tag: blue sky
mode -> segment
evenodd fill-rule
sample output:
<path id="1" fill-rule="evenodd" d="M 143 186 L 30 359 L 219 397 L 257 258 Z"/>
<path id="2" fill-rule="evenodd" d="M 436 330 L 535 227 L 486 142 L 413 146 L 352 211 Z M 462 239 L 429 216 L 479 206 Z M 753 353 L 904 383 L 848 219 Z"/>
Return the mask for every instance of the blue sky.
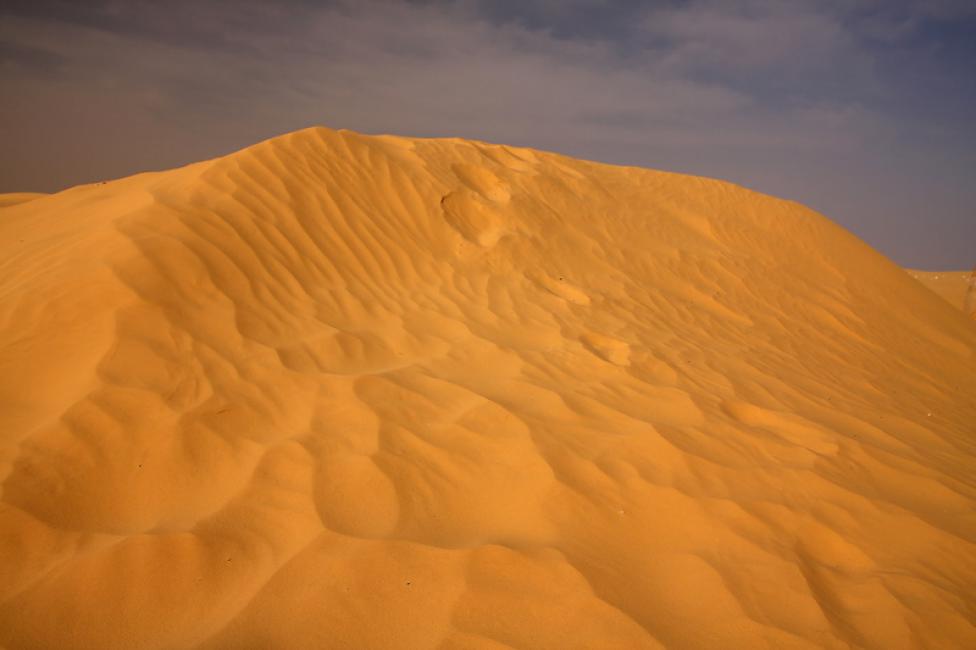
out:
<path id="1" fill-rule="evenodd" d="M 851 230 L 902 265 L 934 269 L 971 267 L 976 261 L 976 6 L 972 0 L 714 0 L 658 2 L 579 0 L 381 2 L 129 1 L 81 3 L 7 0 L 0 9 L 0 137 L 0 191 L 53 190 L 80 183 L 170 167 L 226 153 L 274 135 L 315 124 L 366 132 L 424 136 L 458 136 L 536 147 L 587 158 L 718 177 L 808 204 Z"/>

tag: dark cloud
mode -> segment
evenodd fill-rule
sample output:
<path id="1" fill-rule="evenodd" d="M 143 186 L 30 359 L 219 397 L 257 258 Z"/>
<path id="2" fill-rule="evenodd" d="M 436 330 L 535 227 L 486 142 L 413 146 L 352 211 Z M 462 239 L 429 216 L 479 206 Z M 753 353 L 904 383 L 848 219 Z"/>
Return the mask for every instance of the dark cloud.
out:
<path id="1" fill-rule="evenodd" d="M 230 1 L 6 2 L 0 10 L 0 131 L 7 153 L 0 161 L 0 191 L 43 190 L 211 157 L 308 124 L 422 136 L 461 136 L 552 149 L 573 155 L 721 177 L 813 205 L 905 264 L 962 267 L 972 264 L 976 237 L 973 112 L 976 17 L 972 2 L 885 0 L 709 0 L 642 2 L 595 0 L 492 2 L 481 0 L 286 2 Z"/>

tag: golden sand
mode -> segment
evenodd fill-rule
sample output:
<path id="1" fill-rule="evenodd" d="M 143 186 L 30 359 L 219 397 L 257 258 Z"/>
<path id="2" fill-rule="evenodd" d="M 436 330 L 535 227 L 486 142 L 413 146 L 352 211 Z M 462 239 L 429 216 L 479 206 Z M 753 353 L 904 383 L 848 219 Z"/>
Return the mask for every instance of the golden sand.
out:
<path id="1" fill-rule="evenodd" d="M 466 141 L 372 137 L 317 128 L 276 138 L 220 159 L 3 204 L 0 215 L 0 642 L 3 648 L 439 648 L 976 648 L 976 326 L 965 316 L 845 230 L 802 206 L 708 179 L 586 162 L 537 151 Z"/>
<path id="2" fill-rule="evenodd" d="M 8 207 L 25 203 L 40 197 L 47 196 L 46 194 L 25 192 L 18 192 L 16 193 L 0 193 L 0 208 Z"/>

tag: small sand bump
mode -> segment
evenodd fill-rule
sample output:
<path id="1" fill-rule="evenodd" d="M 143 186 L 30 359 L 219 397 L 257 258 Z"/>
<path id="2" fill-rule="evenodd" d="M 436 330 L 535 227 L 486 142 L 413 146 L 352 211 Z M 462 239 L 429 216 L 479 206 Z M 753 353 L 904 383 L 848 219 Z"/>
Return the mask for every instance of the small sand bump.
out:
<path id="1" fill-rule="evenodd" d="M 490 247 L 495 245 L 506 233 L 503 220 L 494 208 L 486 204 L 475 194 L 464 192 L 457 192 L 446 195 L 442 200 L 441 204 L 444 214 L 445 221 L 461 234 L 466 240 L 483 247 Z"/>
<path id="2" fill-rule="evenodd" d="M 483 166 L 477 166 L 466 164 L 455 164 L 450 167 L 458 179 L 468 188 L 490 201 L 498 203 L 507 203 L 511 197 L 511 192 L 507 186 L 494 172 Z"/>
<path id="3" fill-rule="evenodd" d="M 574 304 L 587 307 L 590 303 L 590 297 L 582 290 L 571 283 L 563 276 L 550 277 L 550 276 L 543 275 L 538 277 L 537 283 L 550 293 L 562 299 Z"/>
<path id="4" fill-rule="evenodd" d="M 745 402 L 730 400 L 722 403 L 723 410 L 739 422 L 767 431 L 787 442 L 806 448 L 820 455 L 835 455 L 839 449 L 836 437 L 826 430 L 795 414 L 773 412 Z"/>
<path id="5" fill-rule="evenodd" d="M 607 336 L 592 332 L 587 332 L 580 339 L 584 346 L 594 354 L 608 362 L 621 366 L 628 366 L 630 363 L 630 346 L 625 342 Z"/>

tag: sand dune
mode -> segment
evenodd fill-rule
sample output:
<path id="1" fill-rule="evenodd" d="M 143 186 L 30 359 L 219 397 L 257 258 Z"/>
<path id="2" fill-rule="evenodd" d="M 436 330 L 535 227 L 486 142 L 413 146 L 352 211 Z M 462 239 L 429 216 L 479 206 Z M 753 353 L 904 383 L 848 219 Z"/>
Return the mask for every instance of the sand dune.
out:
<path id="1" fill-rule="evenodd" d="M 966 271 L 921 271 L 909 269 L 908 273 L 914 278 L 958 309 L 964 309 L 967 294 L 973 274 Z"/>
<path id="2" fill-rule="evenodd" d="M 0 193 L 0 208 L 21 204 L 47 195 L 46 194 L 25 192 L 18 192 L 16 193 Z"/>
<path id="3" fill-rule="evenodd" d="M 0 208 L 0 646 L 17 648 L 976 648 L 976 326 L 850 233 L 802 206 L 713 180 L 584 162 L 537 151 L 465 141 L 370 137 L 318 128 L 283 136 L 217 160 L 65 191 Z"/>

